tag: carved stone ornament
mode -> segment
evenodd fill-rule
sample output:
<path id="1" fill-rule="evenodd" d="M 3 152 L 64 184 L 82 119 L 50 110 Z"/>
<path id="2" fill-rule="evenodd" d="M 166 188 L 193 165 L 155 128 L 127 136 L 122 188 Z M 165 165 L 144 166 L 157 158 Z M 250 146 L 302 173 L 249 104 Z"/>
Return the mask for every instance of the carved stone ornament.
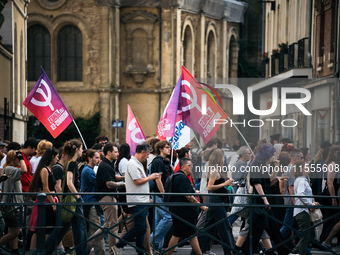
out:
<path id="1" fill-rule="evenodd" d="M 144 82 L 146 77 L 155 75 L 155 71 L 153 65 L 154 47 L 153 49 L 154 38 L 153 34 L 155 23 L 158 19 L 156 15 L 148 13 L 144 11 L 136 11 L 126 15 L 122 18 L 122 22 L 125 23 L 126 39 L 126 67 L 124 72 L 125 76 L 129 76 L 133 77 L 136 83 L 140 88 Z"/>

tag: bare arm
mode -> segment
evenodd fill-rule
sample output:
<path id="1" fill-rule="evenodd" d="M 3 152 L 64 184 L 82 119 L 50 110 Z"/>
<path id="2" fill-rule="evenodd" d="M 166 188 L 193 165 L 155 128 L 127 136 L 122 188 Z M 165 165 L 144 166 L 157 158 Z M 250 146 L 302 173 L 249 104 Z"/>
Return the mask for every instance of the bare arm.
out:
<path id="1" fill-rule="evenodd" d="M 107 188 L 112 189 L 118 188 L 121 187 L 125 187 L 125 183 L 115 182 L 111 181 L 107 181 L 106 184 Z"/>
<path id="2" fill-rule="evenodd" d="M 68 188 L 71 193 L 78 193 L 73 183 L 73 173 L 71 171 L 67 171 L 67 178 L 66 180 Z M 78 195 L 73 195 L 77 198 L 76 199 L 80 198 L 80 196 Z"/>
<path id="3" fill-rule="evenodd" d="M 295 195 L 294 190 L 294 186 L 293 185 L 289 185 L 289 195 L 295 196 L 293 195 Z M 294 205 L 295 205 L 295 198 L 293 197 L 291 197 L 291 199 Z"/>
<path id="4" fill-rule="evenodd" d="M 125 180 L 125 176 L 124 178 L 125 174 L 124 172 L 123 176 L 117 175 L 115 175 L 115 176 L 116 181 L 120 182 L 118 181 L 124 181 Z"/>
<path id="5" fill-rule="evenodd" d="M 285 180 L 281 179 L 279 182 L 279 186 L 280 194 L 283 195 L 284 195 L 285 187 Z"/>
<path id="6" fill-rule="evenodd" d="M 24 160 L 22 158 L 20 161 L 21 171 L 22 175 L 23 174 L 27 172 L 27 168 Z"/>
<path id="7" fill-rule="evenodd" d="M 193 196 L 185 196 L 188 201 L 192 203 L 200 204 L 200 202 Z M 200 206 L 200 207 L 203 211 L 207 211 L 208 209 L 208 207 L 204 206 Z"/>
<path id="8" fill-rule="evenodd" d="M 141 178 L 134 180 L 134 183 L 137 185 L 141 185 L 146 183 L 150 181 L 151 180 L 153 180 L 159 178 L 159 174 L 158 173 L 154 173 L 149 176 L 144 178 Z"/>
<path id="9" fill-rule="evenodd" d="M 334 196 L 336 195 L 335 192 L 334 185 L 333 185 L 336 172 L 334 171 L 335 167 L 335 162 L 332 162 L 332 163 L 328 165 L 327 172 L 327 184 L 330 195 L 330 196 Z M 337 206 L 337 200 L 333 198 L 332 200 L 332 204 L 333 206 Z"/>
<path id="10" fill-rule="evenodd" d="M 209 178 L 208 185 L 207 184 L 208 191 L 214 191 L 221 188 L 225 186 L 229 186 L 232 182 L 234 180 L 230 179 L 228 180 L 223 183 L 216 185 L 214 185 L 214 184 L 216 180 L 215 178 Z"/>
<path id="11" fill-rule="evenodd" d="M 162 183 L 161 178 L 159 178 L 155 180 L 157 187 L 160 192 L 160 193 L 164 193 L 165 191 Z"/>
<path id="12" fill-rule="evenodd" d="M 45 167 L 41 169 L 40 176 L 42 183 L 43 190 L 41 191 L 44 193 L 51 193 L 50 189 L 49 191 L 48 182 L 48 171 Z M 47 199 L 48 199 L 50 203 L 54 203 L 54 199 L 53 199 L 52 195 L 47 195 Z"/>
<path id="13" fill-rule="evenodd" d="M 62 186 L 61 188 L 62 183 L 61 179 L 57 180 L 56 181 L 55 189 L 57 193 L 62 193 Z"/>

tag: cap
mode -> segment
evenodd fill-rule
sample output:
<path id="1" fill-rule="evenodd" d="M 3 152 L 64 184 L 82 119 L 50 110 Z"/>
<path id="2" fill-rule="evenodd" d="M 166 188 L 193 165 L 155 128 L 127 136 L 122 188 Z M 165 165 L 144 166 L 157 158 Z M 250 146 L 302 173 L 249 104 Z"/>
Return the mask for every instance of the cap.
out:
<path id="1" fill-rule="evenodd" d="M 0 147 L 6 147 L 6 144 L 4 142 L 0 141 Z"/>

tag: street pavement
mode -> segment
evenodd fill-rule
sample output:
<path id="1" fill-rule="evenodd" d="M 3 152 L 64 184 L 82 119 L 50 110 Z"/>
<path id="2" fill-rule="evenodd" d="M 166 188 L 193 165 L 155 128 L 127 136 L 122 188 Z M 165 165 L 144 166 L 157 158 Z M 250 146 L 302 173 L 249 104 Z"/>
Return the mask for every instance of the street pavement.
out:
<path id="1" fill-rule="evenodd" d="M 184 245 L 186 246 L 176 248 L 177 252 L 174 252 L 173 255 L 190 255 L 191 251 L 191 246 L 189 245 Z M 241 226 L 241 222 L 239 219 L 234 223 L 233 228 L 233 234 L 236 240 L 239 234 L 240 224 Z M 217 255 L 224 255 L 224 253 L 221 245 L 213 245 L 211 251 Z M 123 255 L 135 255 L 138 253 L 132 247 L 126 246 L 123 251 Z M 312 249 L 312 252 L 311 250 L 312 255 L 322 255 L 331 254 L 333 253 L 316 249 Z M 335 246 L 337 247 L 333 247 L 333 249 L 336 253 L 340 255 L 340 246 Z M 109 255 L 107 243 L 106 241 L 106 255 Z M 95 255 L 92 249 L 91 254 L 91 255 Z M 259 253 L 254 253 L 257 254 Z"/>

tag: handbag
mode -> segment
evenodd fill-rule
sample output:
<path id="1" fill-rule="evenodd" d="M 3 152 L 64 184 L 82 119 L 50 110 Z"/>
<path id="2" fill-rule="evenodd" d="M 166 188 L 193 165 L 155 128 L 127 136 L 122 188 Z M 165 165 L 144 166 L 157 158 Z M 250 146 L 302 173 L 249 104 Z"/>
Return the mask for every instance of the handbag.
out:
<path id="1" fill-rule="evenodd" d="M 62 195 L 60 199 L 62 203 L 72 203 L 72 205 L 64 205 L 62 206 L 61 217 L 63 223 L 69 223 L 72 219 L 76 210 L 76 205 L 73 204 L 76 202 L 76 199 L 74 195 Z M 65 171 L 62 187 L 62 193 L 64 193 L 67 175 L 68 167 L 69 167 L 70 161 L 69 161 L 66 166 Z M 74 184 L 75 175 L 74 173 L 73 178 L 73 182 Z"/>
<path id="2" fill-rule="evenodd" d="M 315 209 L 314 211 L 310 211 L 310 219 L 312 223 L 314 223 L 318 221 L 322 220 L 323 216 L 320 208 Z"/>
<path id="3" fill-rule="evenodd" d="M 245 209 L 245 207 L 237 206 L 233 206 L 231 212 L 232 214 L 236 214 L 241 217 L 246 218 L 248 217 L 249 213 L 249 208 Z M 234 204 L 240 204 L 245 205 L 250 204 L 250 200 L 249 196 L 235 196 L 234 200 Z M 239 187 L 236 192 L 236 195 L 249 195 L 247 185 L 245 185 Z"/>

